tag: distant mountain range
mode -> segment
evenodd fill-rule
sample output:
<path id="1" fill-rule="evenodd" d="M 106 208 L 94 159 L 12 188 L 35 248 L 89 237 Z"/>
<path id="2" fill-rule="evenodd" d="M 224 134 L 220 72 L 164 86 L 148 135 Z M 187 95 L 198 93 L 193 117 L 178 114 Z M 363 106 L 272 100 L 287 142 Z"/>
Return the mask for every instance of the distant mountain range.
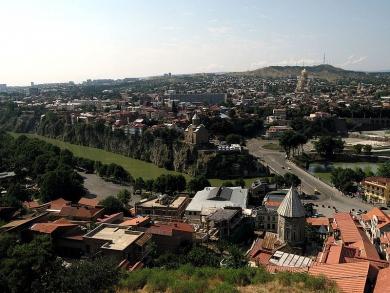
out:
<path id="1" fill-rule="evenodd" d="M 233 73 L 239 75 L 247 75 L 263 77 L 270 78 L 283 78 L 294 77 L 299 76 L 304 67 L 308 71 L 309 77 L 313 77 L 333 81 L 331 80 L 346 79 L 359 79 L 378 76 L 385 77 L 390 77 L 390 72 L 386 71 L 374 72 L 366 72 L 345 70 L 345 69 L 335 67 L 331 65 L 323 64 L 324 65 L 308 66 L 271 66 L 258 69 L 252 71 L 240 72 Z"/>

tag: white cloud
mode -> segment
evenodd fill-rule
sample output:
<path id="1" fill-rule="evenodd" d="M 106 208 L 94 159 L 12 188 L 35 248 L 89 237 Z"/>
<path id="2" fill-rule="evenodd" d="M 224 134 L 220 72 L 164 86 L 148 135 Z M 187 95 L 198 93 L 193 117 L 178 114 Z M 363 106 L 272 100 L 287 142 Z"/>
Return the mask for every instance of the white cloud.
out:
<path id="1" fill-rule="evenodd" d="M 340 64 L 341 67 L 349 66 L 350 65 L 354 65 L 362 62 L 367 59 L 367 56 L 361 56 L 359 57 L 354 55 L 350 55 L 344 63 Z"/>

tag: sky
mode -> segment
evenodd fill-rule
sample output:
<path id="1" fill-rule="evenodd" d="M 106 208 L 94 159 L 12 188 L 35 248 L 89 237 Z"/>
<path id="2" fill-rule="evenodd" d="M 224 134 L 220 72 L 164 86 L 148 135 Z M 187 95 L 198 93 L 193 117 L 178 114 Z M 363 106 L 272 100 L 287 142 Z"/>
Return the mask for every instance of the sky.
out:
<path id="1" fill-rule="evenodd" d="M 166 73 L 179 74 L 205 72 L 221 72 L 250 70 L 271 65 L 310 65 L 322 63 L 324 53 L 328 64 L 347 69 L 370 71 L 390 69 L 390 0 L 333 0 L 325 1 L 303 0 L 263 0 L 61 0 L 0 0 L 0 83 L 11 85 L 27 85 L 32 81 L 36 83 L 73 81 L 78 82 L 88 79 L 138 77 L 157 75 Z"/>

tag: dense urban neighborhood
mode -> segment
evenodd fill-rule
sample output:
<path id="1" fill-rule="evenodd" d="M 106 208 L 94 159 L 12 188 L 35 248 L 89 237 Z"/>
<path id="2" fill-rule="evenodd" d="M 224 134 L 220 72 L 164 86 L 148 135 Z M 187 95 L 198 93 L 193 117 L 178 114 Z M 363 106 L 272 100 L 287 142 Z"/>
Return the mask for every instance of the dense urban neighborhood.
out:
<path id="1" fill-rule="evenodd" d="M 168 73 L 158 77 L 90 80 L 80 83 L 33 84 L 23 87 L 0 85 L 0 280 L 2 292 L 352 292 L 390 293 L 390 74 L 385 72 L 372 73 L 348 71 L 325 64 L 315 66 L 275 66 L 244 72 L 177 75 Z"/>

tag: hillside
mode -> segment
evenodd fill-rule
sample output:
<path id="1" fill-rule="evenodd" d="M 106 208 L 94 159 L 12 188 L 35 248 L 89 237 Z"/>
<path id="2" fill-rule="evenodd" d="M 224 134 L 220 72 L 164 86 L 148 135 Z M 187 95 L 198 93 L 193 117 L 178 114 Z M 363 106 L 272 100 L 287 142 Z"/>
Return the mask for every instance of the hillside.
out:
<path id="1" fill-rule="evenodd" d="M 309 77 L 312 77 L 332 81 L 340 79 L 359 79 L 378 76 L 383 77 L 390 77 L 390 72 L 364 72 L 345 70 L 344 69 L 335 67 L 331 65 L 323 64 L 324 65 L 308 66 L 271 66 L 258 69 L 251 71 L 236 73 L 234 73 L 238 75 L 255 76 L 269 78 L 296 78 L 305 67 L 309 74 Z"/>
<path id="2" fill-rule="evenodd" d="M 198 268 L 190 266 L 185 266 L 175 269 L 163 269 L 157 268 L 136 270 L 130 273 L 124 274 L 119 283 L 117 292 L 150 292 L 205 293 L 209 292 L 218 293 L 237 293 L 262 292 L 273 293 L 280 292 L 303 293 L 335 293 L 339 291 L 335 284 L 324 278 L 311 276 L 305 273 L 283 273 L 271 274 L 261 268 L 250 268 L 248 267 L 235 269 L 202 267 Z"/>

